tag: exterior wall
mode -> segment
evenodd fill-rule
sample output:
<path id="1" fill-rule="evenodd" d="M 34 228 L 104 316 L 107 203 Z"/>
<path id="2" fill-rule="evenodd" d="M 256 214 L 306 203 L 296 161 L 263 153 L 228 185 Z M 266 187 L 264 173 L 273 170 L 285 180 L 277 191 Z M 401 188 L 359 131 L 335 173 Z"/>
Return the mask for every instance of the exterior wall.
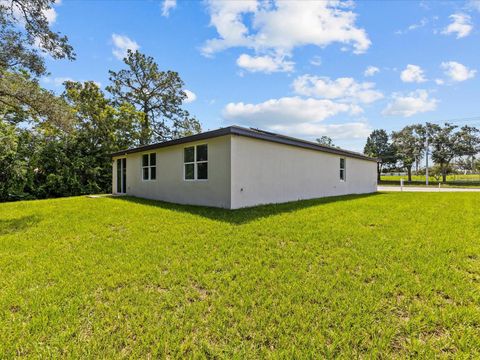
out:
<path id="1" fill-rule="evenodd" d="M 271 203 L 277 203 L 330 196 L 349 194 L 371 193 L 377 191 L 376 168 L 375 162 L 291 146 L 240 136 L 233 135 L 231 141 L 231 209 Z M 340 168 L 339 161 L 343 156 L 346 160 L 346 181 L 340 181 Z"/>
<path id="2" fill-rule="evenodd" d="M 116 193 L 116 160 L 123 157 L 127 157 L 127 195 L 160 200 L 175 203 L 230 208 L 230 139 L 230 135 L 205 140 L 160 148 L 144 152 L 139 152 L 113 158 L 112 175 L 113 192 Z M 185 147 L 208 143 L 208 180 L 184 181 L 184 167 L 183 152 Z M 156 152 L 156 180 L 143 181 L 142 176 L 142 154 L 148 154 Z"/>

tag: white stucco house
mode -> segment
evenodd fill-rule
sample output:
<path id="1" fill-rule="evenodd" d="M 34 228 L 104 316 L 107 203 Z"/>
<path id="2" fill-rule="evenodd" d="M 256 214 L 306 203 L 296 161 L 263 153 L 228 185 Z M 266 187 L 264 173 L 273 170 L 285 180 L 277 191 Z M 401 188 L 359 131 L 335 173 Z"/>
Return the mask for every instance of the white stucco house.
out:
<path id="1" fill-rule="evenodd" d="M 377 191 L 376 171 L 377 167 L 376 160 L 356 152 L 320 145 L 316 143 L 255 129 L 231 126 L 170 141 L 129 149 L 112 154 L 113 164 L 112 188 L 114 194 L 123 194 L 175 203 L 209 206 L 234 209 L 262 204 L 277 203 L 339 195 L 372 193 Z"/>

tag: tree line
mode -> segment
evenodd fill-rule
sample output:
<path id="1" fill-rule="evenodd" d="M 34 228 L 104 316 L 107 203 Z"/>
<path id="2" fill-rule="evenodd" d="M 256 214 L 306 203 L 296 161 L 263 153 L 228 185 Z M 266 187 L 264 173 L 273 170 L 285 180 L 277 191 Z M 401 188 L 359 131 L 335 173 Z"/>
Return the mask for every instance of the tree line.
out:
<path id="1" fill-rule="evenodd" d="M 449 122 L 442 125 L 428 123 L 409 125 L 398 131 L 393 131 L 390 135 L 383 129 L 374 130 L 368 138 L 364 150 L 365 154 L 379 159 L 377 171 L 379 182 L 382 171 L 387 170 L 398 169 L 406 171 L 408 175 L 408 181 L 412 181 L 412 170 L 419 172 L 421 165 L 427 158 L 433 160 L 434 164 L 431 170 L 440 174 L 443 182 L 447 182 L 447 174 L 452 171 L 452 163 L 455 158 L 457 166 L 466 172 L 480 171 L 480 163 L 476 157 L 480 152 L 480 132 L 478 128 L 466 125 L 460 127 Z"/>
<path id="2" fill-rule="evenodd" d="M 118 71 L 109 71 L 109 83 L 104 92 L 94 81 L 79 82 L 65 81 L 63 93 L 58 95 L 42 87 L 39 82 L 40 77 L 48 75 L 44 60 L 44 53 L 55 59 L 67 59 L 74 62 L 76 55 L 66 36 L 52 31 L 44 12 L 53 6 L 54 0 L 8 0 L 0 2 L 0 201 L 28 198 L 41 198 L 78 195 L 111 191 L 111 153 L 125 148 L 168 140 L 200 132 L 201 126 L 198 120 L 181 107 L 187 96 L 183 90 L 184 83 L 176 71 L 161 71 L 153 58 L 139 52 L 128 51 L 123 68 Z"/>
<path id="3" fill-rule="evenodd" d="M 76 54 L 67 37 L 51 30 L 45 13 L 54 4 L 54 0 L 0 0 L 0 201 L 28 198 L 41 198 L 78 195 L 111 191 L 111 153 L 125 148 L 168 140 L 200 132 L 201 124 L 182 107 L 188 95 L 183 91 L 184 83 L 177 71 L 161 71 L 153 58 L 137 51 L 129 51 L 124 60 L 123 69 L 109 72 L 109 83 L 104 92 L 94 81 L 78 82 L 66 81 L 60 96 L 42 87 L 38 79 L 48 74 L 44 59 L 45 53 L 54 59 L 75 60 Z M 375 130 L 369 137 L 364 150 L 365 154 L 378 158 L 378 178 L 384 169 L 400 168 L 406 170 L 410 181 L 413 167 L 418 170 L 428 148 L 431 158 L 440 171 L 445 182 L 453 158 L 466 170 L 473 171 L 480 166 L 476 156 L 480 151 L 479 129 L 468 126 L 460 127 L 447 123 L 442 126 L 428 123 L 424 125 L 411 125 L 389 135 L 385 130 Z M 316 140 L 325 146 L 334 146 L 332 139 L 325 136 Z"/>

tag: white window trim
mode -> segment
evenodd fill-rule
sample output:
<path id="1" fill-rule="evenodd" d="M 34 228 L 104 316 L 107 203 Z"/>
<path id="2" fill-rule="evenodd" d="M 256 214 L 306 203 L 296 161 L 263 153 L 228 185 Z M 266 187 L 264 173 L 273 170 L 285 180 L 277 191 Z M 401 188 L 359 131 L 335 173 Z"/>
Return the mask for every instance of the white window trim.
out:
<path id="1" fill-rule="evenodd" d="M 346 158 L 341 158 L 339 159 L 343 159 L 343 163 L 344 165 L 342 169 L 341 165 L 341 161 L 339 161 L 339 177 L 340 175 L 340 173 L 343 169 L 343 179 L 340 177 L 340 182 L 346 182 L 346 176 L 347 178 L 346 169 L 347 165 L 346 164 Z"/>
<path id="2" fill-rule="evenodd" d="M 184 155 L 185 149 L 193 147 L 194 149 L 194 161 L 192 162 L 185 162 L 185 157 L 183 160 L 183 180 L 189 182 L 206 182 L 209 180 L 208 177 L 208 170 L 207 171 L 207 179 L 198 179 L 197 176 L 197 165 L 202 163 L 206 163 L 208 164 L 209 160 L 208 159 L 208 143 L 203 143 L 199 144 L 186 146 L 183 149 L 183 157 Z M 205 161 L 197 161 L 197 146 L 207 145 L 207 160 Z M 192 179 L 186 179 L 185 165 L 187 165 L 188 164 L 193 164 L 194 166 L 194 178 Z M 207 164 L 207 170 L 209 166 Z"/>
<path id="3" fill-rule="evenodd" d="M 150 156 L 151 154 L 155 154 L 155 163 L 157 164 L 157 153 L 155 152 L 151 152 L 147 153 L 142 153 L 141 162 L 141 178 L 143 182 L 147 182 L 156 181 L 158 176 L 158 173 L 156 173 L 156 177 L 155 179 L 151 179 L 151 168 L 153 167 L 157 168 L 157 165 L 151 165 L 150 164 Z M 147 155 L 148 159 L 148 164 L 147 166 L 143 166 L 143 156 L 146 155 Z M 145 168 L 148 168 L 148 179 L 144 179 L 143 174 L 143 172 Z"/>

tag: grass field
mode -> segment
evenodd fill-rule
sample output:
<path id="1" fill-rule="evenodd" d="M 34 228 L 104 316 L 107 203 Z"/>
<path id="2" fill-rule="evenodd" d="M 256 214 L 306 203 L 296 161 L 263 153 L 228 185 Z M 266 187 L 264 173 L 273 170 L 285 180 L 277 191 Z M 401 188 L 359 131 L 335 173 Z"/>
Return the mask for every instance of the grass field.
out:
<path id="1" fill-rule="evenodd" d="M 480 186 L 480 174 L 468 174 L 466 175 L 448 175 L 446 184 L 442 182 L 441 178 L 437 180 L 432 176 L 429 177 L 429 184 L 433 186 L 438 186 L 439 182 L 444 187 L 475 187 L 475 188 Z M 421 186 L 425 185 L 425 176 L 421 175 L 412 175 L 412 183 L 408 182 L 408 176 L 382 176 L 379 184 L 384 185 L 393 185 L 398 186 L 402 177 L 404 180 L 404 185 L 407 186 L 411 185 L 414 186 Z"/>
<path id="2" fill-rule="evenodd" d="M 468 174 L 464 175 L 460 174 L 456 174 L 454 175 L 447 175 L 447 181 L 465 181 L 480 182 L 480 174 Z M 402 178 L 406 181 L 408 178 L 408 176 L 384 176 L 384 175 L 380 178 L 385 181 L 389 180 L 394 181 L 398 181 Z M 422 181 L 424 182 L 426 178 L 425 175 L 412 175 L 412 181 Z M 431 181 L 438 181 L 432 176 L 430 176 L 429 179 Z M 441 178 L 438 179 L 441 180 Z"/>
<path id="3" fill-rule="evenodd" d="M 86 358 L 210 357 L 229 358 L 407 357 L 480 357 L 480 193 L 382 193 L 374 195 L 341 197 L 232 211 L 174 205 L 130 198 L 73 198 L 0 204 L 0 357 Z"/>

